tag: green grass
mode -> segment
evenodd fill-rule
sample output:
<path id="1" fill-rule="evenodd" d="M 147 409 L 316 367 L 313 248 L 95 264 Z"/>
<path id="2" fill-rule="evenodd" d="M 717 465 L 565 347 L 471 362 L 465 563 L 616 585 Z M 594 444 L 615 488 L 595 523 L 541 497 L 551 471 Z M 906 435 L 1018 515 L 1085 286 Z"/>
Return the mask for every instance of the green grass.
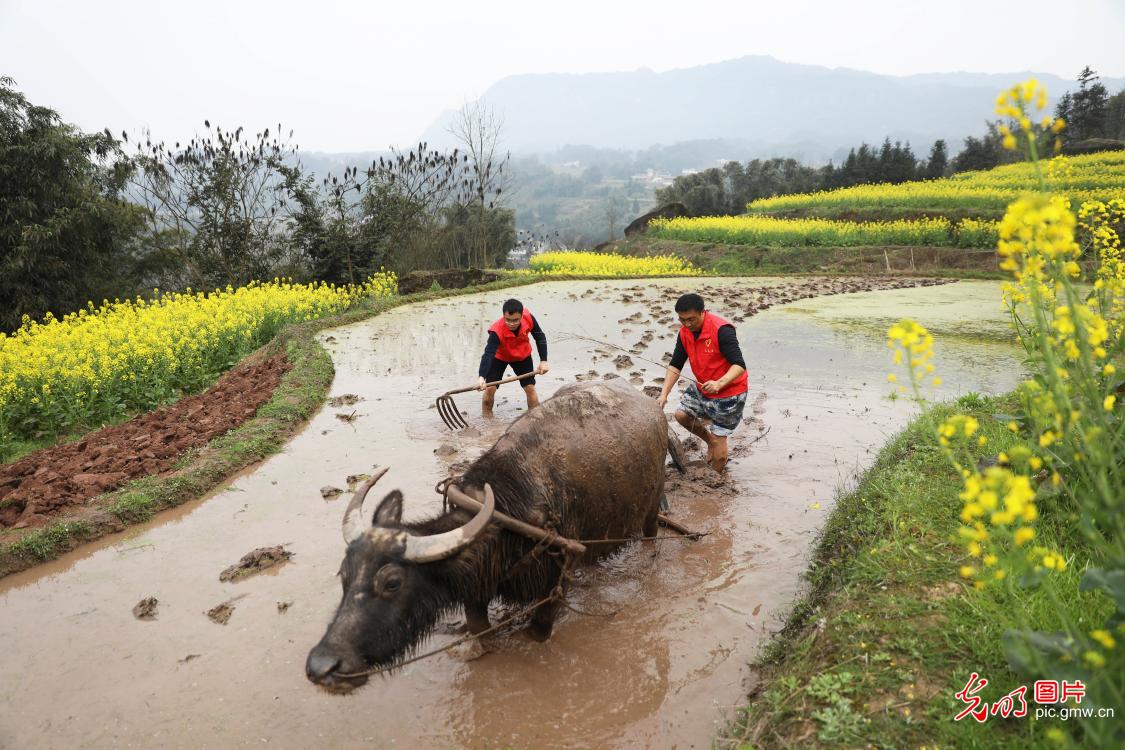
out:
<path id="1" fill-rule="evenodd" d="M 1044 736 L 1051 725 L 1078 732 L 1077 722 L 1051 724 L 1033 719 L 1035 703 L 1030 702 L 1028 718 L 952 721 L 964 704 L 954 697 L 975 670 L 990 681 L 982 696 L 989 703 L 1031 680 L 1009 670 L 1000 642 L 1011 612 L 1021 612 L 1032 628 L 1054 631 L 1058 626 L 1056 609 L 1041 590 L 990 588 L 977 592 L 956 574 L 967 557 L 954 539 L 960 509 L 958 476 L 932 442 L 930 424 L 920 418 L 887 445 L 855 490 L 840 499 L 820 537 L 808 571 L 809 591 L 794 607 L 781 633 L 765 646 L 756 664 L 762 678 L 758 689 L 717 743 L 721 746 L 747 748 L 893 747 L 1000 748 L 1058 747 Z M 994 415 L 1012 410 L 1011 401 L 964 397 L 956 411 L 976 415 L 989 442 L 980 455 L 994 455 L 1015 440 Z M 1076 592 L 1062 606 L 1099 623 L 1109 614 L 1105 597 L 1076 593 L 1083 561 L 1077 560 L 1062 574 L 1073 579 L 1058 590 Z M 1073 525 L 1045 501 L 1038 533 L 1045 543 L 1067 543 Z M 944 406 L 935 413 L 938 419 L 950 409 Z"/>
<path id="2" fill-rule="evenodd" d="M 7 546 L 5 554 L 33 563 L 45 561 L 54 558 L 62 547 L 72 543 L 77 539 L 83 539 L 89 536 L 91 530 L 88 524 L 78 521 L 54 523 L 27 534 L 17 541 Z"/>

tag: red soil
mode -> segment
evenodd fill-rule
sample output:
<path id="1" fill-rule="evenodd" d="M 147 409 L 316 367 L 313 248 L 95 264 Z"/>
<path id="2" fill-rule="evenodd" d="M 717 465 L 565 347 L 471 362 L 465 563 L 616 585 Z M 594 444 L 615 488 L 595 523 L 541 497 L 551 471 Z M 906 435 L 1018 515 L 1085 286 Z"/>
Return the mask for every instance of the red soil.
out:
<path id="1" fill-rule="evenodd" d="M 45 448 L 0 467 L 0 526 L 18 528 L 43 526 L 53 517 L 136 478 L 169 472 L 176 461 L 189 449 L 200 447 L 253 417 L 260 406 L 269 400 L 290 364 L 283 353 L 264 359 L 254 358 L 222 376 L 215 385 L 202 394 L 186 397 L 171 405 L 136 417 L 124 423 L 95 431 L 74 442 Z"/>

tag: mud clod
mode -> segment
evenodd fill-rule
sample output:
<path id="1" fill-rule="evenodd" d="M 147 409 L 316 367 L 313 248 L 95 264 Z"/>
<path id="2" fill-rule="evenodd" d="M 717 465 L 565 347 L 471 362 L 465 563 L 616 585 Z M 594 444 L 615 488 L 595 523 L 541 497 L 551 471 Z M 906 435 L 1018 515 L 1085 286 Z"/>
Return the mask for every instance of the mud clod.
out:
<path id="1" fill-rule="evenodd" d="M 324 486 L 320 488 L 320 494 L 324 500 L 332 500 L 342 494 L 343 490 L 333 486 Z"/>
<path id="2" fill-rule="evenodd" d="M 156 618 L 156 613 L 158 602 L 157 597 L 149 596 L 139 601 L 134 607 L 132 611 L 135 618 L 143 620 L 151 620 Z"/>
<path id="3" fill-rule="evenodd" d="M 616 357 L 613 361 L 614 365 L 619 369 L 625 369 L 635 366 L 633 360 L 627 355 L 623 354 Z"/>
<path id="4" fill-rule="evenodd" d="M 212 621 L 218 624 L 226 625 L 234 611 L 234 606 L 229 603 L 223 603 L 207 611 L 206 614 Z"/>
<path id="5" fill-rule="evenodd" d="M 221 582 L 236 581 L 288 561 L 294 554 L 278 544 L 278 546 L 258 548 L 243 556 L 238 563 L 227 568 L 218 576 Z"/>
<path id="6" fill-rule="evenodd" d="M 353 405 L 362 400 L 358 395 L 349 393 L 330 398 L 328 402 L 330 406 L 337 408 L 344 406 L 348 406 Z"/>
<path id="7" fill-rule="evenodd" d="M 287 601 L 283 602 L 279 601 L 277 603 L 277 610 L 279 614 L 284 614 L 292 605 L 294 601 Z"/>
<path id="8" fill-rule="evenodd" d="M 356 485 L 371 478 L 369 474 L 365 473 L 361 473 L 359 474 L 354 474 L 350 475 L 346 478 L 346 482 L 349 491 L 354 491 Z"/>

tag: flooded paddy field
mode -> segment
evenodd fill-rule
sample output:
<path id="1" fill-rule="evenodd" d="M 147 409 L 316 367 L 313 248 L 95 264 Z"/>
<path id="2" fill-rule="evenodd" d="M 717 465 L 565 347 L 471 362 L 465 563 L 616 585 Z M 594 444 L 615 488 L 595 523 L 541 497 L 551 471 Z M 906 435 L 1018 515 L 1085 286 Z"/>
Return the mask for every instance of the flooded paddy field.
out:
<path id="1" fill-rule="evenodd" d="M 706 747 L 754 679 L 747 665 L 796 597 L 813 539 L 840 488 L 847 487 L 915 411 L 909 401 L 888 399 L 886 323 L 906 314 L 936 330 L 935 363 L 944 381 L 935 398 L 1009 391 L 1020 378 L 1019 354 L 1006 337 L 997 282 L 973 282 L 805 297 L 871 287 L 872 280 L 679 279 L 650 281 L 556 282 L 401 307 L 372 319 L 320 334 L 335 363 L 334 398 L 282 452 L 226 484 L 222 490 L 53 562 L 0 581 L 0 747 L 309 747 Z M 674 299 L 686 291 L 700 291 L 714 311 L 735 322 L 749 367 L 750 392 L 744 423 L 734 437 L 728 475 L 720 478 L 703 465 L 696 447 L 686 476 L 668 470 L 668 494 L 676 520 L 709 535 L 697 542 L 630 546 L 581 573 L 568 601 L 588 615 L 564 610 L 548 643 L 536 643 L 513 630 L 487 638 L 487 655 L 468 662 L 445 653 L 407 666 L 346 696 L 327 694 L 304 679 L 304 657 L 321 636 L 339 600 L 340 526 L 350 477 L 390 466 L 375 495 L 397 488 L 405 493 L 407 519 L 435 514 L 441 506 L 434 484 L 487 449 L 524 407 L 523 393 L 513 384 L 499 388 L 495 421 L 481 421 L 477 393 L 455 396 L 471 429 L 451 434 L 432 406 L 437 394 L 474 382 L 487 328 L 507 296 L 517 296 L 538 317 L 549 338 L 551 373 L 538 379 L 541 398 L 574 380 L 620 376 L 639 388 L 658 385 L 675 336 Z M 255 548 L 283 545 L 293 556 L 260 574 L 221 582 L 219 574 Z M 135 618 L 132 608 L 148 596 L 157 600 L 149 619 Z M 452 641 L 453 617 L 426 645 Z M 224 625 L 205 614 L 226 604 Z M 610 342 L 630 351 L 598 346 L 582 336 Z"/>

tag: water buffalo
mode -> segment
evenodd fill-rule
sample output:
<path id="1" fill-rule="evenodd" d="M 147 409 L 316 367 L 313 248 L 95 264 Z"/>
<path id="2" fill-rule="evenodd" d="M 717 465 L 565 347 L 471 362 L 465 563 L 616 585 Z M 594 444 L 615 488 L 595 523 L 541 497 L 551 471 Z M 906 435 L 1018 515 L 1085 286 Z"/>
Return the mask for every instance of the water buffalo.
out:
<path id="1" fill-rule="evenodd" d="M 658 507 L 663 494 L 665 453 L 673 446 L 665 417 L 656 402 L 619 380 L 570 384 L 514 422 L 491 449 L 479 458 L 457 483 L 465 491 L 486 499 L 476 515 L 457 508 L 423 521 L 402 522 L 403 494 L 392 490 L 379 504 L 369 525 L 363 515 L 363 498 L 378 476 L 359 489 L 344 514 L 345 557 L 340 570 L 344 595 L 330 626 L 306 659 L 306 674 L 312 682 L 343 693 L 366 682 L 363 670 L 398 664 L 424 640 L 442 616 L 463 607 L 470 632 L 488 629 L 488 605 L 495 598 L 524 606 L 548 596 L 559 582 L 560 568 L 557 558 L 544 554 L 529 555 L 535 545 L 531 540 L 489 522 L 493 509 L 538 526 L 546 526 L 571 539 L 610 539 L 656 534 Z M 553 600 L 534 611 L 527 633 L 540 641 L 550 636 L 559 603 Z M 613 545 L 591 545 L 589 557 L 612 551 Z"/>

